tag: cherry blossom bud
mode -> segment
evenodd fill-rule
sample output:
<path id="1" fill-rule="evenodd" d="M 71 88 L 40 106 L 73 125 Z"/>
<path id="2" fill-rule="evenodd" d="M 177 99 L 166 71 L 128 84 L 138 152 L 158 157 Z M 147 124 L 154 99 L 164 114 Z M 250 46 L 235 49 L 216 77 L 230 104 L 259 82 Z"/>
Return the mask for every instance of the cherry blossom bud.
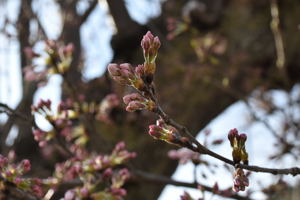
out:
<path id="1" fill-rule="evenodd" d="M 136 77 L 132 66 L 128 63 L 124 63 L 120 65 L 113 63 L 112 63 L 108 65 L 108 70 L 110 74 L 113 79 L 121 84 L 134 85 L 134 82 L 137 81 L 138 78 Z"/>
<path id="2" fill-rule="evenodd" d="M 123 97 L 123 100 L 125 104 L 128 104 L 132 101 L 145 101 L 145 98 L 140 95 L 141 94 L 136 93 L 133 93 L 129 94 Z"/>
<path id="3" fill-rule="evenodd" d="M 75 191 L 72 190 L 69 190 L 65 193 L 64 200 L 75 200 Z"/>
<path id="4" fill-rule="evenodd" d="M 149 134 L 153 137 L 157 139 L 158 139 L 163 135 L 161 134 L 162 128 L 156 125 L 150 125 L 149 128 Z"/>
<path id="5" fill-rule="evenodd" d="M 128 193 L 127 192 L 125 189 L 121 188 L 112 188 L 111 191 L 112 194 L 118 196 L 124 196 Z"/>
<path id="6" fill-rule="evenodd" d="M 244 191 L 246 187 L 250 186 L 249 185 L 249 181 L 247 177 L 244 173 L 243 169 L 239 168 L 237 168 L 234 175 L 234 182 L 233 191 L 237 192 L 242 191 Z"/>
<path id="7" fill-rule="evenodd" d="M 36 196 L 41 197 L 43 196 L 43 191 L 41 187 L 37 185 L 33 185 L 32 187 L 32 191 Z"/>
<path id="8" fill-rule="evenodd" d="M 120 76 L 121 75 L 119 71 L 119 65 L 114 63 L 112 63 L 108 65 L 108 70 L 111 76 Z"/>
<path id="9" fill-rule="evenodd" d="M 132 101 L 127 105 L 126 110 L 126 111 L 131 112 L 133 112 L 137 110 L 142 110 L 147 108 L 148 107 L 144 104 L 138 101 Z"/>
<path id="10" fill-rule="evenodd" d="M 104 179 L 110 178 L 112 176 L 113 172 L 112 168 L 107 168 L 103 173 L 102 175 Z"/>
<path id="11" fill-rule="evenodd" d="M 21 162 L 24 172 L 26 172 L 30 171 L 31 167 L 30 161 L 26 159 L 22 161 L 22 164 Z"/>
<path id="12" fill-rule="evenodd" d="M 241 134 L 238 133 L 237 129 L 233 128 L 235 129 L 230 130 L 228 134 L 228 138 L 233 149 L 232 154 L 233 160 L 236 165 L 242 161 L 244 164 L 248 164 L 248 154 L 246 151 L 245 147 L 245 143 L 247 139 L 247 135 L 243 133 Z"/>
<path id="13" fill-rule="evenodd" d="M 143 77 L 144 75 L 144 66 L 143 65 L 139 65 L 135 68 L 135 72 L 139 77 Z"/>
<path id="14" fill-rule="evenodd" d="M 14 183 L 17 185 L 20 185 L 18 184 L 22 183 L 22 179 L 19 177 L 18 177 L 14 179 Z"/>
<path id="15" fill-rule="evenodd" d="M 236 128 L 232 129 L 231 129 L 228 134 L 228 138 L 230 142 L 232 147 L 234 146 L 234 141 L 238 134 L 238 132 Z"/>
<path id="16" fill-rule="evenodd" d="M 156 107 L 155 103 L 151 100 L 149 100 L 140 95 L 141 94 L 136 93 L 132 93 L 125 96 L 123 98 L 124 103 L 127 104 L 126 110 L 129 112 L 133 112 L 137 110 L 141 110 L 146 109 L 152 111 L 156 108 Z"/>
<path id="17" fill-rule="evenodd" d="M 144 36 L 141 42 L 141 45 L 143 49 L 144 56 L 145 62 L 143 66 L 143 72 L 141 73 L 141 67 L 139 67 L 139 74 L 143 74 L 142 75 L 143 79 L 147 84 L 151 84 L 156 67 L 155 62 L 158 52 L 158 50 L 161 44 L 159 38 L 156 36 L 155 38 L 149 30 Z"/>
<path id="18" fill-rule="evenodd" d="M 239 139 L 241 143 L 241 144 L 245 144 L 245 142 L 247 139 L 247 135 L 245 134 L 241 134 L 239 135 Z"/>
<path id="19" fill-rule="evenodd" d="M 156 125 L 150 125 L 149 128 L 149 135 L 156 139 L 163 140 L 169 143 L 176 144 L 182 144 L 180 135 L 179 135 L 177 130 L 173 127 L 166 124 L 161 120 L 157 120 Z"/>

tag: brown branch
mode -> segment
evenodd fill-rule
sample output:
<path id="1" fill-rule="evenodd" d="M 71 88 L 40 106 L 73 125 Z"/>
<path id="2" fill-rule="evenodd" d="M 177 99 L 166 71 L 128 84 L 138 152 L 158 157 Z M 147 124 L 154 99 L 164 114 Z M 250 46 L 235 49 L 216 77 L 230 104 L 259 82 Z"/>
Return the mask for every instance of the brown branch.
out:
<path id="1" fill-rule="evenodd" d="M 279 69 L 283 69 L 285 65 L 285 56 L 283 40 L 281 32 L 279 26 L 280 22 L 278 5 L 277 0 L 270 0 L 271 8 L 271 15 L 272 19 L 270 25 L 274 37 L 276 50 L 277 55 L 277 59 L 276 64 Z"/>
<path id="2" fill-rule="evenodd" d="M 88 18 L 92 12 L 96 7 L 98 4 L 98 0 L 94 0 L 93 3 L 92 1 L 89 7 L 81 17 L 80 21 L 80 25 L 82 25 Z"/>
<path id="3" fill-rule="evenodd" d="M 234 193 L 230 194 L 226 194 L 225 192 L 221 191 L 215 191 L 213 187 L 210 187 L 206 185 L 194 183 L 191 183 L 179 181 L 174 180 L 168 177 L 163 176 L 149 173 L 137 170 L 135 170 L 131 172 L 133 176 L 133 180 L 140 181 L 150 182 L 150 183 L 167 185 L 168 184 L 176 186 L 181 186 L 185 187 L 194 188 L 196 189 L 200 187 L 201 188 L 208 192 L 210 192 L 223 197 L 229 198 L 233 198 L 239 200 L 251 200 L 250 198 L 241 196 L 237 194 Z"/>
<path id="4" fill-rule="evenodd" d="M 28 118 L 19 112 L 11 108 L 6 104 L 2 103 L 0 103 L 0 110 L 1 108 L 3 109 L 2 112 L 3 112 L 9 115 L 10 116 L 16 116 L 22 119 L 27 121 L 28 119 Z M 1 112 L 1 109 L 0 111 Z"/>
<path id="5" fill-rule="evenodd" d="M 133 169 L 131 169 L 131 177 L 129 181 L 132 182 L 146 182 L 154 184 L 166 185 L 168 184 L 176 186 L 180 186 L 185 187 L 197 189 L 197 188 L 201 188 L 206 191 L 209 192 L 213 193 L 220 196 L 228 198 L 233 198 L 239 200 L 251 200 L 250 198 L 238 195 L 238 194 L 233 193 L 229 194 L 224 191 L 217 191 L 212 187 L 202 184 L 194 183 L 190 183 L 181 181 L 177 181 L 165 176 L 150 173 L 139 170 Z M 78 180 L 80 179 L 74 179 L 76 180 L 61 183 L 58 188 L 70 188 L 82 185 L 82 181 Z"/>
<path id="6" fill-rule="evenodd" d="M 246 169 L 252 171 L 266 173 L 270 173 L 275 175 L 280 174 L 292 175 L 295 176 L 300 174 L 300 168 L 298 167 L 286 168 L 282 169 L 276 168 L 266 168 L 257 166 L 253 166 L 241 164 L 235 164 L 233 161 L 226 158 L 221 155 L 214 152 L 210 150 L 197 141 L 193 135 L 192 137 L 192 135 L 187 128 L 179 124 L 173 120 L 170 116 L 166 114 L 160 106 L 157 99 L 155 95 L 155 89 L 150 87 L 149 89 L 148 87 L 148 92 L 151 96 L 151 100 L 152 98 L 156 103 L 157 107 L 158 108 L 153 111 L 158 115 L 169 125 L 173 126 L 183 134 L 183 136 L 187 137 L 193 144 L 197 146 L 197 148 L 193 148 L 195 146 L 189 147 L 187 147 L 193 151 L 203 154 L 206 154 L 217 159 L 235 167 Z"/>

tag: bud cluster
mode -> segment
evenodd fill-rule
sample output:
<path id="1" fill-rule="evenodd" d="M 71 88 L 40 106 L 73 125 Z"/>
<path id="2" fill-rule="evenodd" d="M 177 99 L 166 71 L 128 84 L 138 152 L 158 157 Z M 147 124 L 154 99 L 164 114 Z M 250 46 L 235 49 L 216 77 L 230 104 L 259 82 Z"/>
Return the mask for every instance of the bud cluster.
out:
<path id="1" fill-rule="evenodd" d="M 66 101 L 59 104 L 57 110 L 56 115 L 51 109 L 51 101 L 49 100 L 45 101 L 41 99 L 37 106 L 32 106 L 32 111 L 37 113 L 43 115 L 46 120 L 53 126 L 53 129 L 49 131 L 43 131 L 39 129 L 35 129 L 33 132 L 35 140 L 39 142 L 39 146 L 43 147 L 52 139 L 56 137 L 63 137 L 67 142 L 71 142 L 75 145 L 84 146 L 88 140 L 88 135 L 87 131 L 82 124 L 75 125 L 73 122 L 79 119 L 80 113 L 88 113 L 95 114 L 100 111 L 100 106 L 98 106 L 94 103 L 79 102 L 75 102 L 70 99 L 66 99 Z"/>
<path id="2" fill-rule="evenodd" d="M 30 47 L 28 47 L 24 48 L 25 55 L 26 55 L 28 59 L 32 60 L 38 58 L 36 59 L 40 59 L 45 60 L 45 67 L 42 71 L 40 67 L 38 67 L 33 64 L 28 66 L 24 68 L 25 78 L 25 80 L 30 81 L 35 81 L 40 82 L 42 86 L 43 85 L 45 84 L 47 80 L 47 76 L 49 73 L 56 74 L 63 74 L 69 70 L 72 60 L 72 55 L 74 50 L 74 46 L 71 44 L 65 45 L 67 46 L 62 45 L 58 45 L 55 41 L 51 40 L 47 40 L 45 43 L 46 47 L 44 48 L 47 55 L 46 59 L 43 55 L 37 53 Z"/>
<path id="3" fill-rule="evenodd" d="M 127 180 L 130 176 L 129 172 L 126 168 L 120 169 L 118 167 L 136 156 L 136 154 L 125 150 L 125 146 L 124 142 L 119 142 L 116 146 L 110 155 L 103 155 L 85 152 L 70 159 L 62 163 L 57 164 L 53 178 L 49 179 L 52 183 L 58 184 L 64 181 L 71 181 L 78 178 L 83 182 L 83 186 L 77 187 L 70 190 L 65 193 L 64 200 L 72 200 L 88 198 L 95 199 L 99 199 L 102 195 L 106 196 L 110 196 L 114 199 L 119 199 L 123 196 L 126 195 L 126 191 L 122 187 Z M 99 192 L 99 188 L 104 189 Z M 86 151 L 83 148 L 82 151 Z"/>
<path id="4" fill-rule="evenodd" d="M 244 191 L 247 186 L 249 186 L 249 181 L 247 177 L 244 173 L 243 169 L 239 168 L 237 168 L 234 175 L 234 182 L 233 191 L 237 192 L 242 191 Z"/>
<path id="5" fill-rule="evenodd" d="M 158 50 L 160 48 L 161 44 L 159 38 L 156 36 L 155 38 L 153 35 L 149 30 L 143 37 L 141 44 L 143 51 L 145 62 L 146 63 L 154 63 L 157 56 Z M 154 71 L 153 72 L 154 74 Z"/>
<path id="6" fill-rule="evenodd" d="M 129 85 L 141 91 L 145 90 L 146 85 L 150 85 L 152 83 L 154 74 L 156 69 L 156 65 L 155 61 L 158 53 L 158 50 L 161 44 L 158 37 L 154 37 L 149 30 L 143 37 L 141 44 L 143 51 L 145 61 L 143 65 L 138 65 L 135 69 L 128 63 L 124 63 L 119 65 L 114 63 L 108 64 L 108 70 L 110 74 L 113 79 L 121 84 Z"/>
<path id="7" fill-rule="evenodd" d="M 50 73 L 57 74 L 63 74 L 69 70 L 72 60 L 72 56 L 74 49 L 74 48 L 73 44 L 69 44 L 65 46 L 61 46 L 54 41 L 52 40 L 47 40 L 46 43 L 46 48 L 45 50 L 48 55 L 48 58 L 46 59 L 46 63 L 49 70 L 48 72 Z"/>
<path id="8" fill-rule="evenodd" d="M 233 147 L 232 154 L 233 160 L 235 164 L 239 164 L 241 161 L 245 164 L 248 164 L 248 154 L 246 151 L 245 147 L 245 143 L 247 139 L 247 135 L 242 133 L 240 135 L 235 127 L 234 129 L 230 130 L 228 134 L 228 138 L 230 142 L 232 149 Z"/>
<path id="9" fill-rule="evenodd" d="M 156 107 L 156 103 L 151 100 L 145 98 L 141 95 L 137 93 L 132 93 L 123 97 L 123 100 L 126 105 L 127 105 L 126 110 L 126 111 L 131 112 L 133 112 L 137 110 L 142 110 L 147 109 L 145 110 L 153 111 Z"/>
<path id="10" fill-rule="evenodd" d="M 113 63 L 112 63 L 108 65 L 108 70 L 112 78 L 119 83 L 131 86 L 137 89 L 138 90 L 144 90 L 145 84 L 144 86 L 144 82 L 142 79 L 138 74 L 135 69 L 138 69 L 136 68 L 134 69 L 131 64 L 127 63 L 120 64 L 120 65 Z"/>
<path id="11" fill-rule="evenodd" d="M 21 177 L 31 169 L 31 164 L 29 160 L 25 159 L 18 163 L 13 163 L 15 156 L 11 156 L 5 157 L 0 154 L 0 174 L 3 179 L 11 183 L 15 184 L 16 187 L 39 197 L 43 196 L 44 192 L 42 188 L 42 183 L 41 179 L 33 178 L 34 179 L 26 178 Z M 8 154 L 12 154 L 11 152 Z"/>
<path id="12" fill-rule="evenodd" d="M 158 50 L 161 45 L 160 41 L 158 37 L 154 37 L 150 31 L 148 31 L 143 37 L 141 44 L 143 51 L 145 61 L 143 67 L 141 71 L 142 76 L 141 76 L 145 82 L 149 84 L 152 82 L 154 73 L 155 73 L 156 68 L 156 64 L 155 62 L 158 52 Z"/>

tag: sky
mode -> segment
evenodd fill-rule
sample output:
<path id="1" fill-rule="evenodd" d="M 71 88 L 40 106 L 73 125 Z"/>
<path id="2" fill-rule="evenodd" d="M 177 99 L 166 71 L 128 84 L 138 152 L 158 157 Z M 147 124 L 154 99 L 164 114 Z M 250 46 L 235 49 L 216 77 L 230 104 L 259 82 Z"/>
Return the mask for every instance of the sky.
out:
<path id="1" fill-rule="evenodd" d="M 248 139 L 246 148 L 249 153 L 251 164 L 273 167 L 287 167 L 298 164 L 288 157 L 283 159 L 283 161 L 275 163 L 266 159 L 270 152 L 274 152 L 274 142 L 268 130 L 261 123 L 256 123 L 249 125 L 250 114 L 243 102 L 236 102 L 228 108 L 216 118 L 208 124 L 206 128 L 200 131 L 197 137 L 198 141 L 203 141 L 203 130 L 210 129 L 212 133 L 210 139 L 226 137 L 229 130 L 237 127 L 239 131 L 247 133 Z M 113 21 L 108 15 L 108 9 L 104 0 L 100 0 L 100 6 L 98 6 L 81 30 L 83 44 L 86 54 L 84 55 L 87 61 L 84 70 L 84 79 L 88 80 L 100 76 L 104 71 L 113 54 L 110 45 L 110 39 L 115 30 L 113 26 Z M 20 65 L 18 51 L 19 47 L 17 42 L 12 40 L 8 40 L 0 34 L 0 102 L 3 102 L 14 108 L 18 103 L 22 97 L 21 88 L 21 79 Z M 56 39 L 60 33 L 61 29 L 59 10 L 55 5 L 52 0 L 43 0 L 41 4 L 35 3 L 34 8 L 41 19 L 49 38 Z M 130 14 L 134 19 L 140 23 L 145 23 L 150 17 L 158 15 L 160 11 L 159 4 L 159 0 L 152 1 L 146 0 L 132 1 L 134 0 L 126 0 Z M 60 100 L 60 87 L 62 80 L 59 75 L 53 75 L 46 86 L 38 89 L 34 98 L 35 103 L 41 98 L 46 99 L 51 99 L 55 108 Z M 221 187 L 225 188 L 232 185 L 232 175 L 228 171 L 220 170 L 216 170 L 216 175 L 210 176 L 213 177 L 204 181 L 199 178 L 199 182 L 213 186 L 216 181 Z M 173 199 L 177 200 L 182 193 L 186 190 L 190 192 L 195 197 L 200 197 L 199 191 L 186 189 L 181 187 L 167 186 L 161 195 L 159 200 Z M 184 181 L 193 181 L 193 165 L 189 163 L 178 167 L 176 171 L 173 175 L 173 179 Z M 254 174 L 250 180 L 251 188 L 254 189 L 268 184 L 273 180 L 274 176 L 266 174 Z M 282 91 L 275 90 L 270 92 L 279 106 L 286 108 L 288 94 Z M 17 12 L 12 12 L 18 9 L 19 0 L 10 0 L 7 9 L 11 21 L 16 20 Z M 231 158 L 231 150 L 228 140 L 222 145 L 212 149 L 228 158 Z M 282 120 L 282 116 L 275 115 L 268 119 L 273 127 L 277 128 Z M 44 129 L 50 129 L 50 125 L 38 116 L 37 122 Z M 11 144 L 16 136 L 17 131 L 13 128 L 6 143 Z M 198 171 L 199 177 L 202 172 L 206 173 L 210 173 L 205 167 L 199 167 Z M 263 200 L 264 196 L 258 193 L 255 197 L 256 200 Z M 78 8 L 80 12 L 86 8 L 86 4 L 82 3 Z M 41 43 L 35 47 L 37 51 L 41 51 L 44 45 Z M 204 158 L 219 165 L 223 163 L 206 157 Z M 288 176 L 284 178 L 289 182 L 293 182 L 297 179 L 292 179 Z M 300 86 L 295 86 L 293 92 L 300 92 Z M 6 119 L 5 115 L 0 115 L 2 121 Z M 215 196 L 211 200 L 223 199 Z M 0 27 L 2 22 L 1 17 L 4 13 L 0 14 Z M 14 33 L 13 27 L 10 28 L 11 33 Z M 259 183 L 255 180 L 264 180 Z M 268 142 L 266 145 L 266 138 Z"/>

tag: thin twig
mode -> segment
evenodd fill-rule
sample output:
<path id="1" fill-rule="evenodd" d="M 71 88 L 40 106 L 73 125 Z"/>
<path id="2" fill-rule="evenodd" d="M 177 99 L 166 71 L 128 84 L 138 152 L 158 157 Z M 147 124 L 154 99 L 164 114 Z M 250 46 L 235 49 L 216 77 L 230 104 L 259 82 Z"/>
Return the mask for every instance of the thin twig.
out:
<path id="1" fill-rule="evenodd" d="M 283 40 L 281 32 L 279 26 L 280 22 L 278 5 L 277 0 L 270 0 L 271 11 L 271 15 L 272 19 L 270 25 L 274 37 L 276 50 L 277 55 L 277 59 L 276 64 L 279 69 L 283 69 L 285 65 L 285 56 Z"/>
<path id="2" fill-rule="evenodd" d="M 266 168 L 257 166 L 253 166 L 241 164 L 235 164 L 233 161 L 226 158 L 221 155 L 214 152 L 210 150 L 197 141 L 193 135 L 192 137 L 192 135 L 187 128 L 179 124 L 173 120 L 170 116 L 166 114 L 160 106 L 157 99 L 154 95 L 155 92 L 151 92 L 152 90 L 149 91 L 150 95 L 151 93 L 151 98 L 155 99 L 156 104 L 157 108 L 154 112 L 162 118 L 165 122 L 166 123 L 172 126 L 182 133 L 185 136 L 193 143 L 198 147 L 196 148 L 187 147 L 191 150 L 202 154 L 206 154 L 217 159 L 235 167 L 246 169 L 252 171 L 266 173 L 270 173 L 275 175 L 280 174 L 292 175 L 295 176 L 300 174 L 300 168 L 297 167 L 280 169 L 278 168 Z"/>
<path id="3" fill-rule="evenodd" d="M 5 109 L 2 111 L 9 115 L 16 116 L 22 119 L 27 121 L 28 119 L 29 118 L 24 115 L 11 108 L 6 104 L 2 103 L 0 103 L 0 108 Z"/>
<path id="4" fill-rule="evenodd" d="M 95 1 L 91 2 L 89 7 L 81 17 L 80 20 L 80 25 L 84 23 L 90 15 L 97 5 L 98 4 L 98 0 L 93 0 Z"/>

